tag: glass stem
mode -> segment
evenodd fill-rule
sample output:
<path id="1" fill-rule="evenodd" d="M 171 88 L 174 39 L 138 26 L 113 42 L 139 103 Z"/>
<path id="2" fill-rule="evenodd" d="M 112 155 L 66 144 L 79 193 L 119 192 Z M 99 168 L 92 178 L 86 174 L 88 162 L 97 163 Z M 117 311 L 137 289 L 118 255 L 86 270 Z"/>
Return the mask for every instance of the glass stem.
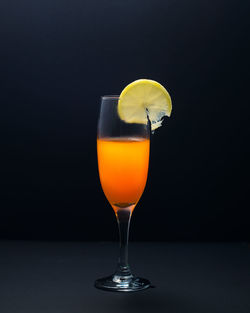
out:
<path id="1" fill-rule="evenodd" d="M 121 209 L 117 210 L 116 215 L 119 229 L 120 241 L 120 252 L 118 262 L 118 266 L 115 275 L 126 277 L 131 275 L 130 269 L 128 263 L 128 246 L 129 230 L 131 215 L 131 210 L 128 208 L 123 208 L 125 209 Z"/>

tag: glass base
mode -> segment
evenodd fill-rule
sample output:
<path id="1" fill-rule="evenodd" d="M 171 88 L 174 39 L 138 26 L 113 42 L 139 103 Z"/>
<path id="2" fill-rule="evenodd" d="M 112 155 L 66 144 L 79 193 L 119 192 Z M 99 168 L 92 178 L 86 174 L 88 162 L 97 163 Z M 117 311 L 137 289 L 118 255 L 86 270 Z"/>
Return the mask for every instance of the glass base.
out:
<path id="1" fill-rule="evenodd" d="M 147 289 L 151 286 L 150 282 L 146 279 L 132 276 L 134 275 L 124 276 L 120 276 L 115 274 L 108 277 L 102 278 L 95 281 L 95 287 L 106 291 L 123 292 L 133 292 Z"/>

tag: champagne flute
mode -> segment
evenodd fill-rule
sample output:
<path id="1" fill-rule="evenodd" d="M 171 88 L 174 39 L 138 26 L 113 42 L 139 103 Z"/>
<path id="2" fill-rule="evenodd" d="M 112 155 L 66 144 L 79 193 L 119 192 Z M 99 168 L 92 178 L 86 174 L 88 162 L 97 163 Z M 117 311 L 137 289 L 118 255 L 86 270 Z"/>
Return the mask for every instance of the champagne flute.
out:
<path id="1" fill-rule="evenodd" d="M 99 176 L 103 191 L 107 199 L 115 212 L 119 228 L 120 242 L 120 252 L 116 272 L 112 275 L 95 281 L 95 287 L 104 290 L 129 292 L 142 290 L 150 287 L 150 282 L 146 279 L 137 277 L 132 274 L 128 262 L 128 242 L 130 221 L 132 213 L 142 194 L 146 184 L 148 171 L 150 144 L 150 124 L 146 124 L 126 123 L 120 119 L 117 111 L 119 96 L 103 96 L 101 99 L 101 106 L 98 124 L 97 139 L 97 149 Z"/>

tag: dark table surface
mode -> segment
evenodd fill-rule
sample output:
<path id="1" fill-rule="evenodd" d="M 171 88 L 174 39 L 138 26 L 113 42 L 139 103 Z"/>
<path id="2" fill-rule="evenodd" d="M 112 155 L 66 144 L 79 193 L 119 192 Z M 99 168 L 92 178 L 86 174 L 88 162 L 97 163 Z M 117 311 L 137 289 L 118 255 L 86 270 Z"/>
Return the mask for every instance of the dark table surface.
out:
<path id="1" fill-rule="evenodd" d="M 107 292 L 95 289 L 93 285 L 95 279 L 110 274 L 115 268 L 117 252 L 117 243 L 58 242 L 0 241 L 0 313 L 30 312 L 35 313 L 42 312 L 61 313 L 106 312 L 110 313 L 135 312 L 167 312 L 172 313 L 179 312 L 186 313 L 191 312 L 250 313 L 250 249 L 247 243 L 202 243 L 130 243 L 130 262 L 133 272 L 150 280 L 155 287 L 141 292 L 127 294 Z"/>

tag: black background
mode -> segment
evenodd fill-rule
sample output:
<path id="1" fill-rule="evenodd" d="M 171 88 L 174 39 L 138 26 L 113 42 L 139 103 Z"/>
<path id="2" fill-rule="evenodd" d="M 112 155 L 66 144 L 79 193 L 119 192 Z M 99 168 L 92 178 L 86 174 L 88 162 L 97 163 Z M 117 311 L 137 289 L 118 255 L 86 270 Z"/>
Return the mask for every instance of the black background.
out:
<path id="1" fill-rule="evenodd" d="M 96 158 L 96 128 L 101 94 L 119 94 L 127 84 L 138 78 L 150 78 L 159 81 L 169 90 L 173 101 L 173 114 L 152 137 L 150 167 L 147 187 L 133 215 L 131 233 L 131 240 L 250 240 L 249 197 L 249 81 L 247 77 L 249 70 L 249 1 L 155 0 L 74 0 L 70 1 L 62 0 L 0 0 L 0 122 L 1 131 L 0 196 L 0 238 L 15 239 L 112 240 L 117 236 L 114 214 L 103 194 L 99 182 Z"/>

